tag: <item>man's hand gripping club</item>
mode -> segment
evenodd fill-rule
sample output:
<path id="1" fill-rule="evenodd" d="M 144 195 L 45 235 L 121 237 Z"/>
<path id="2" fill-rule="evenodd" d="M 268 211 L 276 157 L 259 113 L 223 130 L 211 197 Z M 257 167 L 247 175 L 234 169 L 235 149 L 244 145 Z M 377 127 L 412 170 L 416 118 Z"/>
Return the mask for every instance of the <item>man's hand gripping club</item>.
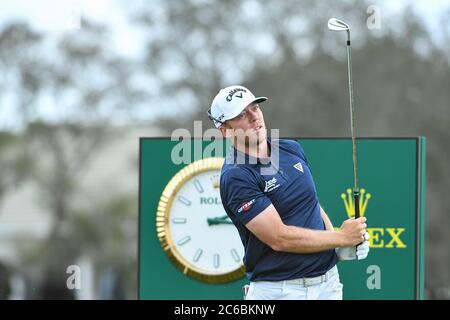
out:
<path id="1" fill-rule="evenodd" d="M 340 232 L 342 232 L 348 241 L 348 245 L 341 247 L 335 249 L 337 255 L 339 260 L 353 260 L 355 259 L 360 260 L 365 259 L 368 255 L 370 249 L 369 246 L 369 235 L 366 230 L 367 225 L 365 223 L 367 219 L 365 217 L 361 217 L 357 219 L 352 218 L 345 221 L 344 222 L 341 227 Z"/>

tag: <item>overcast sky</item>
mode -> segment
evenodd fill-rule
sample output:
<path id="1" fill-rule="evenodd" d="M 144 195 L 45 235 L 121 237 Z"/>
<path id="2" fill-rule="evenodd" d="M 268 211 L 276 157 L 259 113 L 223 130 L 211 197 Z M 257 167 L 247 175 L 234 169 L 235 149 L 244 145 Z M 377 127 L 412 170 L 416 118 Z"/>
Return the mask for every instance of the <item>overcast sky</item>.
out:
<path id="1" fill-rule="evenodd" d="M 140 36 L 133 26 L 128 23 L 124 9 L 125 1 L 121 0 L 63 0 L 59 1 L 49 0 L 20 0 L 10 1 L 0 0 L 0 28 L 9 23 L 18 20 L 25 21 L 35 28 L 40 31 L 58 34 L 62 32 L 74 30 L 79 26 L 80 16 L 86 17 L 87 19 L 107 25 L 114 32 L 114 44 L 118 50 L 124 54 L 136 54 L 140 48 L 139 43 Z M 133 0 L 132 1 L 139 2 L 139 0 Z"/>
<path id="2" fill-rule="evenodd" d="M 7 0 L 0 0 L 0 28 L 9 22 L 19 20 L 26 21 L 40 31 L 59 33 L 70 30 L 77 27 L 80 16 L 108 25 L 113 31 L 114 45 L 122 54 L 135 56 L 141 53 L 140 36 L 137 27 L 127 22 L 124 10 L 132 3 L 146 3 L 141 0 L 133 0 L 129 1 L 119 0 L 63 0 L 59 1 L 49 0 L 17 0 L 13 1 Z M 381 16 L 394 16 L 402 11 L 407 5 L 411 4 L 416 12 L 435 36 L 439 37 L 438 18 L 441 13 L 450 9 L 450 0 L 374 0 L 373 4 L 379 6 L 381 10 Z M 158 2 L 153 0 L 153 5 Z"/>

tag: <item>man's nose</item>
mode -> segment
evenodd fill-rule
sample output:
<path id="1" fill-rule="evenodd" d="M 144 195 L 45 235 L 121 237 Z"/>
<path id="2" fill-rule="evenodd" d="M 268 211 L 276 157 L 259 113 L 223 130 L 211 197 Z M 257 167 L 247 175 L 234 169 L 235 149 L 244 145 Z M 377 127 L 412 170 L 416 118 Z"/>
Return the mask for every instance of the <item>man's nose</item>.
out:
<path id="1" fill-rule="evenodd" d="M 249 114 L 249 118 L 250 122 L 254 122 L 254 121 L 258 120 L 258 118 L 259 116 L 257 111 L 249 110 L 248 113 Z"/>

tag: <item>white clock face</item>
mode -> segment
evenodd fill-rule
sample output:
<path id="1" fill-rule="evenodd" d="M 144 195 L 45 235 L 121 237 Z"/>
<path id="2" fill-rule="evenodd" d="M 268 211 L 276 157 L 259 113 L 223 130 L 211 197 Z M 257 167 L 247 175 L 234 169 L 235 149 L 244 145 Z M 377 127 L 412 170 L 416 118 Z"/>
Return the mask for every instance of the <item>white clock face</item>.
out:
<path id="1" fill-rule="evenodd" d="M 234 271 L 242 266 L 242 261 L 244 250 L 237 230 L 228 217 L 222 205 L 218 185 L 220 174 L 220 170 L 211 170 L 196 175 L 186 182 L 176 194 L 173 201 L 168 221 L 172 240 L 177 250 L 185 260 L 195 267 L 208 274 L 222 274 Z"/>

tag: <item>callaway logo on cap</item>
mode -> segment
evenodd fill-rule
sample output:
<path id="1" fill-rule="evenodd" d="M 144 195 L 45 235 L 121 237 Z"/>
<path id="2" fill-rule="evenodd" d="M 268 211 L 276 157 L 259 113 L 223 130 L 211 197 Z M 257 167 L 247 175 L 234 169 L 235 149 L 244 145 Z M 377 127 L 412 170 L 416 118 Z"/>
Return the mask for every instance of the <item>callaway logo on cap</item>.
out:
<path id="1" fill-rule="evenodd" d="M 250 90 L 242 86 L 234 85 L 221 89 L 214 99 L 208 112 L 208 115 L 218 129 L 223 122 L 234 118 L 240 114 L 243 110 L 253 102 L 260 103 L 266 101 L 268 97 L 258 97 L 256 98 Z"/>

